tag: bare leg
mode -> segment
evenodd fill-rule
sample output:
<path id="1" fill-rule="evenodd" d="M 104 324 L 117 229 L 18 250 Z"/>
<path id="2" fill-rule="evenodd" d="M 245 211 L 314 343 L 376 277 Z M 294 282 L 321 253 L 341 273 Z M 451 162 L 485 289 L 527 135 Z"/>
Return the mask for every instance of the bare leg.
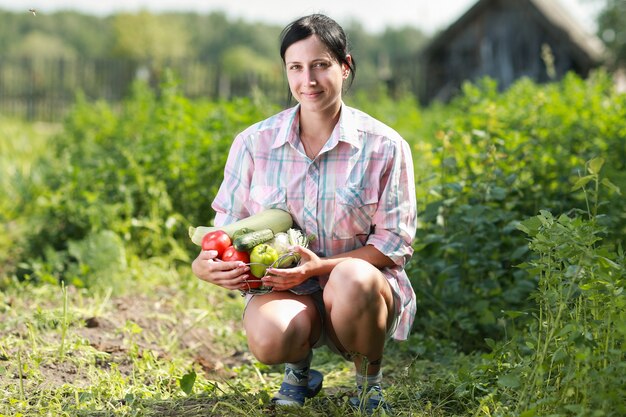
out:
<path id="1" fill-rule="evenodd" d="M 394 302 L 392 291 L 390 286 L 383 274 L 376 268 L 364 261 L 356 259 L 350 259 L 341 263 L 334 268 L 324 289 L 324 302 L 328 318 L 327 328 L 328 334 L 336 344 L 338 348 L 346 352 L 355 353 L 354 362 L 357 372 L 362 372 L 363 367 L 367 365 L 367 375 L 376 375 L 380 371 L 387 332 L 388 327 L 393 320 Z M 367 357 L 367 364 L 362 362 Z"/>
<path id="2" fill-rule="evenodd" d="M 297 362 L 307 357 L 312 347 L 319 338 L 321 333 L 321 319 L 313 301 L 312 297 L 296 295 L 290 292 L 275 292 L 253 297 L 249 302 L 245 312 L 243 323 L 247 336 L 249 348 L 255 357 L 261 362 L 267 364 L 277 364 L 289 362 Z"/>

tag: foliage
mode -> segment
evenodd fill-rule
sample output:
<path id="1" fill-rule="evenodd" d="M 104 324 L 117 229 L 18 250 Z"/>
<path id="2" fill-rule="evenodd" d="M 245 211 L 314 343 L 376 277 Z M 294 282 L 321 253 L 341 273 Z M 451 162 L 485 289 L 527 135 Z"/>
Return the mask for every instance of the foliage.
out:
<path id="1" fill-rule="evenodd" d="M 531 238 L 530 248 L 538 255 L 524 266 L 528 271 L 539 276 L 539 291 L 534 295 L 539 306 L 529 333 L 525 339 L 525 347 L 530 350 L 520 365 L 501 377 L 501 384 L 509 388 L 516 388 L 525 383 L 519 393 L 518 409 L 540 415 L 557 410 L 565 415 L 571 412 L 583 414 L 601 410 L 607 415 L 623 415 L 626 410 L 623 401 L 626 397 L 626 357 L 622 348 L 626 342 L 626 299 L 624 293 L 626 264 L 621 246 L 618 251 L 600 245 L 603 228 L 598 226 L 594 219 L 585 220 L 579 216 L 573 218 L 563 215 L 556 217 L 546 211 L 520 225 Z"/>
<path id="2" fill-rule="evenodd" d="M 408 344 L 389 345 L 385 373 L 394 384 L 387 392 L 401 414 L 410 415 L 619 415 L 624 398 L 624 256 L 622 246 L 626 223 L 622 192 L 626 187 L 626 96 L 616 94 L 606 73 L 596 73 L 587 82 L 573 75 L 556 84 L 538 85 L 524 79 L 502 94 L 491 80 L 465 85 L 463 95 L 448 105 L 420 108 L 409 95 L 392 100 L 383 90 L 357 91 L 345 99 L 396 128 L 413 147 L 420 220 L 414 258 L 407 269 L 418 298 L 418 316 Z M 0 123 L 0 192 L 0 220 L 7 233 L 0 242 L 2 260 L 0 303 L 0 394 L 8 395 L 10 406 L 26 414 L 45 407 L 53 412 L 112 415 L 138 410 L 146 415 L 198 415 L 202 413 L 263 415 L 274 412 L 268 399 L 280 370 L 250 361 L 232 368 L 233 378 L 214 381 L 186 351 L 163 355 L 172 342 L 151 339 L 160 355 L 146 347 L 147 323 L 158 323 L 166 340 L 177 321 L 165 313 L 138 317 L 115 328 L 126 346 L 121 360 L 85 344 L 82 319 L 96 314 L 88 309 L 111 308 L 126 294 L 138 303 L 144 295 L 156 310 L 165 303 L 177 303 L 176 317 L 194 329 L 193 314 L 210 319 L 202 323 L 222 336 L 213 345 L 245 351 L 244 336 L 231 330 L 239 320 L 241 304 L 218 289 L 203 287 L 189 272 L 189 260 L 196 252 L 187 235 L 187 226 L 206 224 L 214 217 L 210 205 L 221 180 L 226 155 L 235 133 L 278 110 L 260 98 L 213 102 L 185 98 L 168 72 L 158 92 L 139 82 L 121 108 L 81 97 L 59 131 L 40 137 L 38 129 Z M 312 401 L 300 415 L 344 415 L 351 370 L 322 352 L 316 363 L 328 376 L 328 393 Z M 42 386 L 52 363 L 75 370 L 84 366 L 83 385 Z"/>
<path id="3" fill-rule="evenodd" d="M 42 13 L 37 14 L 4 12 L 0 10 L 0 57 L 4 59 L 0 71 L 3 81 L 12 87 L 3 94 L 7 102 L 26 95 L 40 99 L 52 94 L 55 104 L 59 94 L 64 102 L 69 101 L 77 90 L 76 81 L 81 79 L 83 85 L 91 85 L 94 79 L 107 87 L 102 89 L 91 87 L 85 94 L 117 100 L 117 90 L 127 91 L 128 78 L 148 76 L 155 87 L 162 81 L 161 73 L 166 66 L 176 66 L 187 84 L 201 85 L 200 93 L 222 98 L 241 95 L 236 86 L 243 83 L 246 87 L 246 95 L 258 85 L 268 92 L 278 90 L 276 102 L 282 102 L 288 91 L 282 75 L 279 53 L 279 36 L 282 26 L 228 18 L 222 11 L 205 14 L 172 12 L 155 14 L 144 11 L 133 13 L 118 13 L 103 18 L 74 12 Z M 365 91 L 373 90 L 383 80 L 393 85 L 392 78 L 411 79 L 415 74 L 406 72 L 411 65 L 404 65 L 405 61 L 413 61 L 415 54 L 426 42 L 426 36 L 415 28 L 388 28 L 380 34 L 367 33 L 358 23 L 346 26 L 352 52 L 358 65 L 358 74 L 354 88 Z M 45 70 L 31 74 L 33 61 L 45 60 Z M 224 86 L 230 84 L 226 77 L 230 77 L 233 85 L 230 90 Z M 99 77 L 115 77 L 104 82 Z M 394 88 L 401 89 L 407 86 L 398 84 Z M 23 114 L 12 107 L 13 114 Z M 66 88 L 60 89 L 58 84 L 64 84 Z M 194 87 L 186 86 L 186 91 Z"/>
<path id="4" fill-rule="evenodd" d="M 570 187 L 584 168 L 586 161 L 599 155 L 606 160 L 605 174 L 623 190 L 626 185 L 624 154 L 626 107 L 625 96 L 614 93 L 610 79 L 600 72 L 586 82 L 571 74 L 558 84 L 538 85 L 524 79 L 500 95 L 494 83 L 487 79 L 478 84 L 466 84 L 463 96 L 450 105 L 446 127 L 439 132 L 430 164 L 436 174 L 436 182 L 429 190 L 431 194 L 421 214 L 414 259 L 410 268 L 411 278 L 421 303 L 422 314 L 418 316 L 417 330 L 452 339 L 469 351 L 481 346 L 484 338 L 499 338 L 506 332 L 510 311 L 524 311 L 531 304 L 527 298 L 536 286 L 535 278 L 514 266 L 527 258 L 528 250 L 524 237 L 516 228 L 521 219 L 534 215 L 543 209 L 557 213 L 586 208 L 586 202 L 580 193 L 572 193 Z M 622 239 L 626 230 L 623 197 L 613 189 L 607 187 L 600 209 L 603 215 L 597 221 L 608 230 L 606 240 L 611 243 Z"/>
<path id="5" fill-rule="evenodd" d="M 190 36 L 179 19 L 170 19 L 166 16 L 160 16 L 143 11 L 136 14 L 121 13 L 112 17 L 112 25 L 116 40 L 112 52 L 116 55 L 133 59 L 143 62 L 148 62 L 152 60 L 159 63 L 167 59 L 174 59 L 188 56 L 191 52 Z"/>
<path id="6" fill-rule="evenodd" d="M 40 166 L 36 161 L 46 155 L 50 138 L 59 132 L 59 126 L 41 123 L 31 124 L 0 117 L 0 248 L 0 288 L 2 284 L 3 276 L 13 270 L 20 259 L 24 233 L 31 225 L 29 217 L 38 196 L 46 190 L 47 186 Z"/>
<path id="7" fill-rule="evenodd" d="M 518 360 L 497 378 L 498 385 L 505 390 L 515 389 L 515 409 L 523 415 L 592 415 L 618 416 L 626 413 L 626 377 L 626 357 L 623 347 L 626 342 L 626 297 L 623 290 L 626 279 L 626 263 L 622 246 L 603 242 L 607 230 L 598 223 L 597 208 L 600 202 L 597 192 L 601 185 L 614 189 L 614 185 L 605 179 L 600 180 L 600 171 L 604 161 L 596 157 L 587 164 L 588 175 L 573 187 L 578 190 L 591 180 L 590 210 L 556 216 L 543 210 L 537 215 L 520 223 L 519 227 L 530 239 L 529 246 L 534 256 L 519 266 L 539 279 L 538 290 L 532 294 L 537 303 L 532 321 L 520 339 L 504 348 L 512 353 Z"/>
<path id="8" fill-rule="evenodd" d="M 623 348 L 626 338 L 626 299 L 624 293 L 626 266 L 621 242 L 606 242 L 607 230 L 600 224 L 597 209 L 602 203 L 598 191 L 602 188 L 619 191 L 607 178 L 600 178 L 603 158 L 594 158 L 585 165 L 588 173 L 573 185 L 573 190 L 588 196 L 588 210 L 575 210 L 566 214 L 554 215 L 546 210 L 517 224 L 517 228 L 527 236 L 528 246 L 531 252 L 526 261 L 515 266 L 537 279 L 537 288 L 530 293 L 535 305 L 523 311 L 507 311 L 506 318 L 516 324 L 516 331 L 499 340 L 485 339 L 487 351 L 481 354 L 474 352 L 464 361 L 455 359 L 451 376 L 444 382 L 454 384 L 448 397 L 451 403 L 472 404 L 480 415 L 523 416 L 621 416 L 625 413 L 626 385 L 625 374 L 626 358 Z M 423 338 L 420 344 L 445 367 L 451 354 L 440 343 L 434 346 Z"/>
<path id="9" fill-rule="evenodd" d="M 27 35 L 18 43 L 11 46 L 8 53 L 10 56 L 18 58 L 26 58 L 31 56 L 35 56 L 46 59 L 63 59 L 72 60 L 76 58 L 76 51 L 57 37 L 38 31 L 32 31 Z"/>
<path id="10" fill-rule="evenodd" d="M 25 10 L 21 13 L 14 13 L 0 10 L 0 52 L 1 56 L 21 56 L 36 57 L 45 44 L 49 43 L 48 37 L 53 39 L 55 49 L 60 53 L 59 57 L 65 56 L 69 50 L 74 55 L 88 58 L 103 57 L 112 46 L 112 31 L 109 23 L 105 18 L 67 11 L 59 12 L 50 15 L 40 14 L 33 16 Z M 33 39 L 33 34 L 40 34 Z M 47 51 L 48 55 L 52 52 Z"/>
<path id="11" fill-rule="evenodd" d="M 278 62 L 275 62 L 259 54 L 251 48 L 246 46 L 236 46 L 225 51 L 221 58 L 220 62 L 222 71 L 229 75 L 236 76 L 255 74 L 267 77 L 277 78 L 281 73 L 282 69 Z"/>
<path id="12" fill-rule="evenodd" d="M 71 241 L 75 245 L 90 245 L 89 240 L 109 229 L 120 237 L 132 253 L 143 256 L 159 256 L 186 261 L 188 257 L 186 250 L 190 244 L 186 233 L 189 225 L 207 224 L 213 217 L 210 203 L 219 186 L 223 167 L 234 134 L 271 111 L 271 106 L 258 106 L 248 100 L 218 103 L 192 102 L 179 95 L 174 84 L 165 84 L 158 97 L 142 84 L 138 84 L 123 113 L 117 113 L 106 103 L 93 104 L 81 99 L 65 122 L 65 134 L 56 138 L 40 165 L 49 167 L 44 173 L 48 188 L 38 196 L 37 205 L 32 208 L 30 226 L 25 234 L 20 275 L 37 274 L 36 262 L 44 261 L 53 276 L 89 286 L 94 269 L 69 267 L 75 261 L 84 266 L 90 266 L 76 256 L 78 250 L 67 252 Z"/>
<path id="13" fill-rule="evenodd" d="M 610 61 L 612 66 L 617 67 L 626 65 L 626 1 L 622 0 L 604 0 L 605 5 L 597 18 L 598 24 L 598 32 L 600 37 L 604 42 L 607 48 L 611 53 Z"/>

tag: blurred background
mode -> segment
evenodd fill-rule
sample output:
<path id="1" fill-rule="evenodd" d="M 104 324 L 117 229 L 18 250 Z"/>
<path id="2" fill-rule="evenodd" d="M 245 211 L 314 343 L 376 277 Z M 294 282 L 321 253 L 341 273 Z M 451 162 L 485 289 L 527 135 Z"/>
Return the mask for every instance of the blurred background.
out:
<path id="1" fill-rule="evenodd" d="M 79 93 L 89 100 L 102 99 L 115 104 L 128 95 L 133 81 L 142 80 L 156 88 L 162 81 L 164 69 L 170 68 L 179 79 L 185 95 L 191 98 L 226 99 L 259 95 L 282 105 L 288 96 L 278 53 L 278 38 L 281 28 L 300 15 L 316 12 L 327 13 L 347 29 L 359 72 L 352 90 L 378 94 L 381 89 L 394 98 L 409 93 L 425 105 L 437 100 L 447 101 L 458 92 L 463 81 L 489 76 L 497 80 L 501 90 L 523 76 L 538 82 L 561 79 L 568 70 L 585 77 L 593 67 L 605 66 L 615 73 L 624 61 L 626 53 L 626 2 L 622 0 L 499 0 L 385 1 L 321 1 L 312 6 L 277 0 L 262 2 L 248 1 L 112 1 L 102 2 L 51 0 L 15 1 L 1 0 L 0 5 L 0 114 L 35 120 L 55 121 L 60 119 Z"/>
<path id="2" fill-rule="evenodd" d="M 215 214 L 211 207 L 234 135 L 288 105 L 288 91 L 278 51 L 280 30 L 296 17 L 315 12 L 327 13 L 345 27 L 357 65 L 356 80 L 343 99 L 397 130 L 412 149 L 418 220 L 413 256 L 406 269 L 417 296 L 418 312 L 408 344 L 391 344 L 384 374 L 394 383 L 388 392 L 399 416 L 588 416 L 621 417 L 626 416 L 626 254 L 626 214 L 623 193 L 626 188 L 626 0 L 319 0 L 313 3 L 280 0 L 146 1 L 0 0 L 0 415 L 127 415 L 166 416 L 245 415 L 250 417 L 275 415 L 269 400 L 282 369 L 259 366 L 248 354 L 240 319 L 243 298 L 193 277 L 190 266 L 199 251 L 189 238 L 189 227 L 210 224 Z M 328 369 L 326 395 L 300 415 L 342 415 L 351 369 L 337 366 L 338 357 L 318 355 L 316 363 Z"/>

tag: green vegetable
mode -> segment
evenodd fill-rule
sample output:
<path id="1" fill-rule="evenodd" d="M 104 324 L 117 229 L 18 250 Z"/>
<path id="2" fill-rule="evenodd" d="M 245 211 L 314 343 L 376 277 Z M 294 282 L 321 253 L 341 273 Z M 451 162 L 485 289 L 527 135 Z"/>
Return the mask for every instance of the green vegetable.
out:
<path id="1" fill-rule="evenodd" d="M 273 239 L 269 242 L 268 242 L 271 246 L 275 248 L 279 254 L 279 256 L 283 254 L 288 252 L 291 245 L 289 241 L 288 234 L 284 232 L 280 232 L 275 234 Z"/>
<path id="2" fill-rule="evenodd" d="M 233 244 L 236 250 L 249 252 L 253 250 L 254 247 L 260 244 L 265 243 L 273 239 L 274 235 L 271 229 L 264 229 L 259 231 L 255 231 L 243 234 L 234 239 Z"/>
<path id="3" fill-rule="evenodd" d="M 231 238 L 233 241 L 240 236 L 241 236 L 247 233 L 253 232 L 253 230 L 248 228 L 244 228 L 237 230 L 231 237 Z"/>
<path id="4" fill-rule="evenodd" d="M 300 254 L 293 252 L 286 252 L 278 257 L 275 267 L 278 268 L 290 268 L 296 266 L 300 259 L 301 258 Z"/>
<path id="5" fill-rule="evenodd" d="M 309 242 L 314 239 L 314 235 L 306 236 L 303 234 L 301 230 L 291 228 L 287 230 L 287 234 L 289 238 L 289 242 L 291 246 L 297 246 L 308 247 Z"/>
<path id="6" fill-rule="evenodd" d="M 293 224 L 293 219 L 289 213 L 280 209 L 267 209 L 263 211 L 225 226 L 219 227 L 198 226 L 189 228 L 189 235 L 193 243 L 197 245 L 201 245 L 203 236 L 212 231 L 217 230 L 224 230 L 232 239 L 234 234 L 239 230 L 245 228 L 255 231 L 266 229 L 271 229 L 273 233 L 286 232 Z"/>
<path id="7" fill-rule="evenodd" d="M 278 244 L 277 242 L 279 235 L 277 234 L 272 242 L 274 242 L 273 247 L 277 249 L 279 257 L 276 263 L 276 268 L 289 268 L 297 265 L 301 258 L 299 253 L 289 250 L 289 247 L 294 246 L 308 247 L 309 243 L 316 237 L 313 235 L 305 236 L 300 229 L 290 229 L 285 233 L 280 235 L 281 240 Z M 282 251 L 278 248 L 282 248 L 285 247 L 286 249 Z"/>
<path id="8" fill-rule="evenodd" d="M 278 253 L 273 247 L 266 243 L 262 243 L 254 247 L 250 255 L 250 271 L 255 277 L 260 278 L 264 276 L 266 271 L 267 267 L 273 264 L 278 258 Z"/>

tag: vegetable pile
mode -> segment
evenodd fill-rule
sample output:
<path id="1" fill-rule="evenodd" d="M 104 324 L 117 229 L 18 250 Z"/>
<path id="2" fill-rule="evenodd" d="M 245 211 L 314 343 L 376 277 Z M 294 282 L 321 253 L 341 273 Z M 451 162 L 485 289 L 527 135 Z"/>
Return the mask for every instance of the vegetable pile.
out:
<path id="1" fill-rule="evenodd" d="M 222 227 L 209 227 L 201 226 L 189 229 L 189 235 L 193 242 L 201 246 L 203 250 L 213 250 L 217 252 L 217 259 L 224 261 L 241 261 L 249 265 L 251 274 L 257 279 L 247 280 L 248 292 L 269 292 L 272 288 L 266 288 L 262 286 L 261 278 L 266 275 L 267 267 L 288 268 L 296 266 L 300 260 L 300 254 L 292 250 L 293 246 L 307 247 L 313 236 L 305 236 L 301 230 L 292 227 L 293 223 L 290 213 L 277 209 L 268 209 L 249 217 Z"/>

